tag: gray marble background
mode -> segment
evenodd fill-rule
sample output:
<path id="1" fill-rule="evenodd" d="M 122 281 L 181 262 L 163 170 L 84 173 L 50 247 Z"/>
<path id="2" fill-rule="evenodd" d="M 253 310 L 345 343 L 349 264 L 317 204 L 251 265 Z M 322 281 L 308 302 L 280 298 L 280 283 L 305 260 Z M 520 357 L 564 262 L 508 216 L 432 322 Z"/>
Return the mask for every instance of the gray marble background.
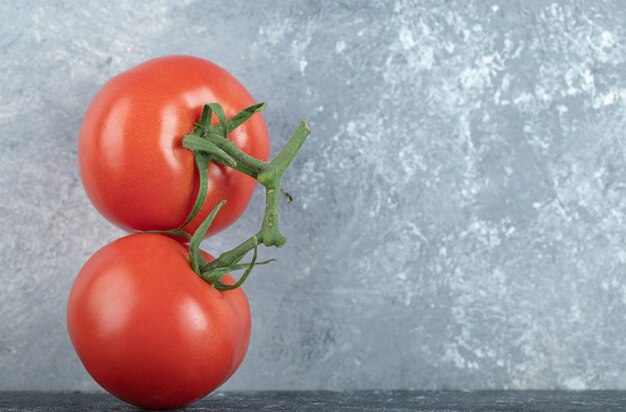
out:
<path id="1" fill-rule="evenodd" d="M 77 167 L 77 136 L 85 108 L 106 79 L 146 59 L 167 54 L 192 54 L 216 61 L 236 75 L 259 100 L 270 102 L 266 114 L 275 150 L 283 145 L 299 120 L 309 120 L 313 133 L 284 182 L 297 200 L 283 212 L 282 223 L 289 242 L 283 250 L 266 252 L 280 261 L 258 269 L 245 286 L 253 309 L 253 337 L 247 359 L 225 389 L 462 388 L 626 388 L 626 2 L 534 1 L 257 2 L 164 1 L 126 2 L 0 1 L 0 225 L 0 389 L 97 389 L 73 353 L 65 328 L 65 302 L 74 277 L 91 253 L 123 233 L 98 216 L 81 188 Z M 263 195 L 258 191 L 245 217 L 219 237 L 205 242 L 206 248 L 217 253 L 256 230 L 262 211 Z"/>

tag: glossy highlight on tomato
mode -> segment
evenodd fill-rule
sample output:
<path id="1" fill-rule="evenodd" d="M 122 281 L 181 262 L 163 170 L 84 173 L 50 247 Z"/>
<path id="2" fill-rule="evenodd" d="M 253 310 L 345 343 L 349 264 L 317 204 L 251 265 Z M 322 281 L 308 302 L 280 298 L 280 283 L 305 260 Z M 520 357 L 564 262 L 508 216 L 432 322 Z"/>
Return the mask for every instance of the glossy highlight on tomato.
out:
<path id="1" fill-rule="evenodd" d="M 206 103 L 220 102 L 228 119 L 255 102 L 249 92 L 229 73 L 214 63 L 191 56 L 168 56 L 147 61 L 118 75 L 105 84 L 94 98 L 86 112 L 80 133 L 78 155 L 81 179 L 88 196 L 98 211 L 110 221 L 125 230 L 168 230 L 176 228 L 186 220 L 198 193 L 199 179 L 192 152 L 182 146 L 182 137 L 192 131 Z M 232 168 L 210 162 L 208 172 L 208 194 L 201 210 L 183 229 L 191 235 L 215 206 L 222 200 L 228 201 L 212 224 L 206 236 L 214 234 L 232 224 L 244 211 L 252 196 L 256 181 Z M 269 138 L 266 125 L 261 114 L 257 113 L 228 136 L 245 153 L 259 160 L 267 161 L 269 156 Z"/>
<path id="2" fill-rule="evenodd" d="M 228 291 L 219 291 L 201 279 L 190 267 L 188 250 L 184 245 L 166 236 L 154 234 L 134 234 L 117 240 L 103 247 L 90 258 L 80 271 L 71 290 L 67 310 L 68 331 L 75 350 L 90 375 L 105 389 L 123 401 L 143 408 L 168 409 L 184 406 L 208 394 L 227 380 L 241 364 L 249 345 L 251 323 L 248 299 L 241 288 Z M 225 284 L 234 284 L 233 278 L 227 274 L 221 281 Z M 209 254 L 203 254 L 208 261 L 213 259 Z"/>

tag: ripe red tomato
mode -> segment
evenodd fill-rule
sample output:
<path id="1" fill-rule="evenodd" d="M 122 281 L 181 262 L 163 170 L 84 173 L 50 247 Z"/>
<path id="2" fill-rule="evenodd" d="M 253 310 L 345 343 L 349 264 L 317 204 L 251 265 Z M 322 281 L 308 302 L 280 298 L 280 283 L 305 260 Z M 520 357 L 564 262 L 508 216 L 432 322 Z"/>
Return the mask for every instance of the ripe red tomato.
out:
<path id="1" fill-rule="evenodd" d="M 126 230 L 167 230 L 176 228 L 183 223 L 191 210 L 198 192 L 199 179 L 192 152 L 182 147 L 182 138 L 191 131 L 200 117 L 204 104 L 217 102 L 223 106 L 227 118 L 254 104 L 254 99 L 236 79 L 222 68 L 206 60 L 187 56 L 169 56 L 148 61 L 118 75 L 105 84 L 95 97 L 87 110 L 80 133 L 78 154 L 81 178 L 88 196 L 99 212 L 113 223 Z M 201 210 L 185 228 L 189 235 L 193 233 L 219 201 L 228 200 L 207 232 L 207 236 L 214 234 L 233 223 L 244 211 L 249 202 L 256 184 L 255 180 L 231 168 L 211 163 L 208 170 L 209 180 L 207 197 Z M 260 113 L 255 114 L 228 136 L 248 155 L 267 162 L 269 155 L 269 138 L 266 125 Z"/>
<path id="2" fill-rule="evenodd" d="M 188 250 L 181 244 L 166 236 L 154 234 L 135 234 L 117 240 L 103 247 L 88 260 L 76 278 L 69 297 L 67 312 L 68 331 L 75 350 L 90 375 L 105 389 L 123 401 L 145 408 L 169 409 L 182 406 L 203 397 L 226 381 L 241 364 L 248 347 L 251 326 L 248 300 L 241 288 L 223 292 L 217 290 L 198 277 L 190 267 Z M 222 282 L 233 285 L 234 279 L 227 275 Z M 205 253 L 207 261 L 214 259 Z"/>

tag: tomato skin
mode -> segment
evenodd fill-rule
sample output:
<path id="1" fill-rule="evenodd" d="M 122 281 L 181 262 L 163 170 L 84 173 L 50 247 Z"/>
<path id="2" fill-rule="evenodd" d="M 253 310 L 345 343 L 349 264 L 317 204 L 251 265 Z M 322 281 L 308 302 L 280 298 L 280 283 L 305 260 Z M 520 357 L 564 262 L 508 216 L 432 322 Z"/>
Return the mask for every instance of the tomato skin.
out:
<path id="1" fill-rule="evenodd" d="M 241 288 L 220 292 L 198 277 L 190 267 L 187 249 L 175 240 L 165 236 L 153 234 L 136 234 L 119 239 L 107 245 L 94 254 L 81 269 L 73 285 L 68 302 L 67 317 L 69 336 L 80 359 L 89 373 L 101 386 L 121 400 L 140 407 L 154 409 L 169 409 L 183 406 L 204 396 L 225 382 L 241 364 L 248 347 L 251 326 L 248 300 Z M 228 274 L 222 282 L 233 285 L 234 279 Z M 207 260 L 213 259 L 206 253 Z"/>
<path id="2" fill-rule="evenodd" d="M 168 56 L 147 61 L 116 76 L 103 86 L 94 98 L 86 112 L 80 132 L 78 154 L 81 179 L 88 196 L 98 211 L 111 222 L 127 231 L 140 230 L 170 230 L 182 224 L 191 210 L 198 192 L 199 179 L 192 153 L 181 145 L 183 137 L 190 132 L 200 117 L 204 104 L 216 102 L 222 104 L 227 118 L 256 103 L 251 95 L 235 78 L 222 68 L 206 60 L 188 56 Z M 209 185 L 207 198 L 200 212 L 184 229 L 191 235 L 215 206 L 222 200 L 228 201 L 213 222 L 206 236 L 214 234 L 232 224 L 244 211 L 252 196 L 257 181 L 233 169 L 212 163 L 209 167 Z M 269 137 L 266 125 L 261 114 L 257 113 L 228 136 L 241 150 L 260 160 L 267 161 L 269 156 Z"/>

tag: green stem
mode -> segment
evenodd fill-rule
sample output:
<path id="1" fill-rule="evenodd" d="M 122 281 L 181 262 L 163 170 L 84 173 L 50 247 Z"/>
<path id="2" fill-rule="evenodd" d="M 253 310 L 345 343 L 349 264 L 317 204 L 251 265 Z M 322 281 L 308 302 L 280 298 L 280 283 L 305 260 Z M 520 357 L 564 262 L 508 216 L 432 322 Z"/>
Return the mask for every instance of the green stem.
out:
<path id="1" fill-rule="evenodd" d="M 267 163 L 250 156 L 244 152 L 240 150 L 232 140 L 223 138 L 215 134 L 211 133 L 203 136 L 209 141 L 217 146 L 217 147 L 230 156 L 238 163 L 245 165 L 251 169 L 259 171 L 265 167 Z"/>
<path id="2" fill-rule="evenodd" d="M 183 146 L 193 151 L 195 156 L 205 156 L 214 162 L 219 163 L 257 179 L 266 189 L 266 201 L 264 217 L 259 232 L 231 250 L 224 252 L 212 262 L 203 262 L 199 249 L 199 245 L 215 215 L 223 203 L 218 205 L 193 235 L 190 246 L 191 263 L 197 274 L 220 290 L 229 290 L 241 286 L 256 263 L 256 251 L 258 245 L 281 247 L 286 243 L 286 239 L 278 228 L 280 201 L 282 196 L 281 183 L 284 174 L 310 133 L 308 126 L 303 122 L 276 157 L 269 163 L 263 162 L 248 155 L 239 149 L 232 140 L 227 139 L 227 134 L 256 112 L 265 109 L 265 104 L 254 105 L 227 121 L 219 104 L 206 105 L 198 125 L 193 133 L 184 137 Z M 255 251 L 253 259 L 240 280 L 234 285 L 224 285 L 219 281 L 228 271 L 242 268 L 240 262 L 251 250 Z M 221 124 L 216 126 L 210 124 L 210 119 L 214 112 Z M 202 166 L 197 161 L 198 167 Z"/>
<path id="3" fill-rule="evenodd" d="M 304 143 L 311 131 L 305 122 L 301 122 L 298 128 L 284 147 L 270 164 L 271 167 L 267 169 L 268 175 L 274 179 L 280 179 L 282 177 Z M 259 181 L 263 184 L 264 177 L 259 175 Z"/>
<path id="4" fill-rule="evenodd" d="M 223 252 L 217 259 L 202 266 L 201 270 L 205 272 L 215 267 L 225 267 L 234 265 L 241 261 L 246 254 L 257 246 L 262 242 L 259 234 L 255 234 L 236 247 L 226 252 Z"/>
<path id="5" fill-rule="evenodd" d="M 261 240 L 264 245 L 268 247 L 271 246 L 281 247 L 285 244 L 287 240 L 278 229 L 278 215 L 281 196 L 279 188 L 280 180 L 277 185 L 266 186 L 266 204 L 264 216 L 260 233 L 261 233 Z"/>
<path id="6" fill-rule="evenodd" d="M 216 128 L 222 129 L 222 140 L 230 141 L 234 146 L 234 142 L 227 139 L 227 134 L 234 130 L 257 112 L 262 112 L 266 107 L 265 103 L 254 105 L 243 110 L 234 116 L 230 120 L 226 121 L 223 110 L 219 104 L 209 104 L 204 106 L 200 119 L 191 133 L 183 138 L 183 146 L 191 150 L 194 155 L 196 167 L 198 171 L 200 183 L 197 197 L 190 213 L 183 223 L 174 230 L 162 232 L 165 234 L 174 235 L 185 227 L 199 212 L 206 199 L 208 191 L 208 166 L 211 161 L 233 167 L 237 167 L 237 160 L 230 156 L 210 141 L 201 137 Z M 240 164 L 238 170 L 255 178 L 258 173 Z M 220 122 L 220 126 L 213 126 L 211 122 L 214 111 Z M 190 235 L 185 237 L 189 239 Z"/>
<path id="7" fill-rule="evenodd" d="M 224 284 L 219 280 L 213 283 L 213 286 L 217 289 L 223 291 L 236 289 L 244 283 L 248 276 L 251 272 L 256 263 L 257 255 L 257 247 L 254 247 L 253 256 L 251 261 L 244 273 L 241 277 L 235 284 L 231 285 Z M 268 261 L 262 263 L 268 263 Z"/>

